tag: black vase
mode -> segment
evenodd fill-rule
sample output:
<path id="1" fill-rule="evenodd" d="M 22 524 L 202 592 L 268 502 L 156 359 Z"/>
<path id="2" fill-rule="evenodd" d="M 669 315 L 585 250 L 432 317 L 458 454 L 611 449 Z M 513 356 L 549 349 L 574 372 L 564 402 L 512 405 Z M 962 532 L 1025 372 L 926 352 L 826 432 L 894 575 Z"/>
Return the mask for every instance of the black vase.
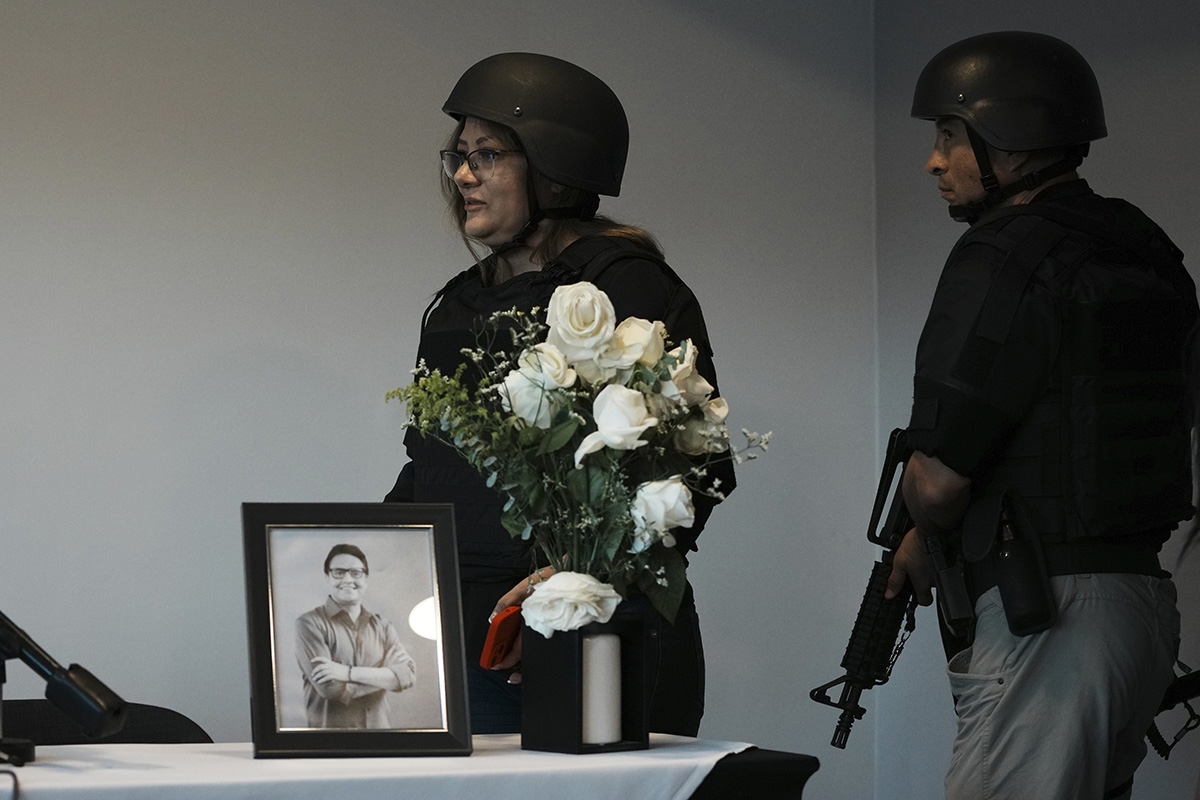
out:
<path id="1" fill-rule="evenodd" d="M 648 720 L 645 691 L 645 622 L 642 612 L 628 602 L 622 602 L 609 622 L 588 624 L 574 631 L 556 631 L 550 639 L 527 627 L 522 632 L 522 712 L 521 741 L 523 749 L 578 754 L 643 749 L 648 749 Z M 585 663 L 585 638 L 613 634 L 619 641 L 620 718 L 615 741 L 589 742 L 585 734 L 585 677 L 594 682 Z M 590 729 L 595 730 L 595 718 L 587 720 Z"/>

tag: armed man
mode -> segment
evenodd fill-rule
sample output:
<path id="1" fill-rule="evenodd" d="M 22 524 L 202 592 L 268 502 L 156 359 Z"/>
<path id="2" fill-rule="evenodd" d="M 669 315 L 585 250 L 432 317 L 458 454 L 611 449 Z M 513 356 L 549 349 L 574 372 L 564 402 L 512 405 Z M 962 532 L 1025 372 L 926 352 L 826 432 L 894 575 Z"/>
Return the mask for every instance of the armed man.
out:
<path id="1" fill-rule="evenodd" d="M 926 65 L 916 84 L 911 115 L 935 123 L 936 139 L 926 166 L 955 219 L 970 224 L 945 263 L 918 346 L 903 495 L 916 526 L 897 550 L 887 590 L 891 597 L 910 579 L 921 604 L 932 603 L 930 549 L 958 558 L 958 586 L 937 585 L 941 617 L 955 617 L 941 599 L 961 594 L 967 608 L 965 623 L 944 637 L 958 724 L 946 789 L 947 798 L 1126 798 L 1146 749 L 1143 738 L 1172 678 L 1180 631 L 1175 589 L 1157 554 L 1179 522 L 1191 517 L 1190 411 L 1183 365 L 1185 344 L 1198 315 L 1195 287 L 1174 244 L 1156 224 L 1129 202 L 1098 196 L 1077 173 L 1093 141 L 1107 136 L 1100 92 L 1093 70 L 1075 49 L 1054 37 L 1033 33 L 1003 32 L 970 37 L 943 50 Z"/>

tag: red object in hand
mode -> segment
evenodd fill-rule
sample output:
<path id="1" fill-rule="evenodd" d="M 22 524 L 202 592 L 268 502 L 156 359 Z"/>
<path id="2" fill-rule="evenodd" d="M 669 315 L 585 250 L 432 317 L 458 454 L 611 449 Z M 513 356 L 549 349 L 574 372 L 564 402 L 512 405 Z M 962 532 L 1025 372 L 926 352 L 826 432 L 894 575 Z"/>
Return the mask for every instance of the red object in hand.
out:
<path id="1" fill-rule="evenodd" d="M 493 669 L 509 653 L 521 629 L 522 621 L 520 615 L 520 606 L 513 605 L 506 608 L 496 614 L 491 621 L 480 658 L 480 666 L 486 669 Z"/>

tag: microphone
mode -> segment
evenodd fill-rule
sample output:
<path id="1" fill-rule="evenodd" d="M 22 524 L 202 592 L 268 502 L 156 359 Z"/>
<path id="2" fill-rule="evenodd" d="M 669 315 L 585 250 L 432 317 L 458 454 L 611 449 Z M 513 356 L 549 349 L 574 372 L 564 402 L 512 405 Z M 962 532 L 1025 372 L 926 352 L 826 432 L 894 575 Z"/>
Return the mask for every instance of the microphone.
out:
<path id="1" fill-rule="evenodd" d="M 124 726 L 126 715 L 126 702 L 81 665 L 73 664 L 65 668 L 54 659 L 23 630 L 0 611 L 0 655 L 4 660 L 18 658 L 47 682 L 45 697 L 58 708 L 78 723 L 89 738 L 99 738 L 116 733 Z M 32 760 L 32 746 L 27 749 L 29 756 L 25 761 Z M 3 668 L 0 664 L 0 683 L 3 678 Z M 4 744 L 8 746 L 13 740 L 5 739 Z"/>

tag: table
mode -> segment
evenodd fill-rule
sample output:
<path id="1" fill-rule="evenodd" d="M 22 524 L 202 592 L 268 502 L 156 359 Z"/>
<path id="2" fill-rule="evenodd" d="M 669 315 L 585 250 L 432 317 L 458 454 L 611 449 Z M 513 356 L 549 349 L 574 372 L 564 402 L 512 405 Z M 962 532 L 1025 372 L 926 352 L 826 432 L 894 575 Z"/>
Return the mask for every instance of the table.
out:
<path id="1" fill-rule="evenodd" d="M 711 800 L 741 795 L 751 786 L 755 797 L 783 800 L 800 798 L 804 782 L 819 767 L 815 757 L 757 749 L 748 744 L 652 734 L 649 750 L 581 755 L 521 751 L 519 735 L 474 736 L 471 757 L 254 759 L 250 743 L 182 744 L 99 744 L 38 747 L 36 761 L 14 770 L 20 782 L 20 800 L 262 800 L 269 797 L 291 800 L 364 800 L 382 798 L 521 800 L 542 796 L 596 800 Z M 0 774 L 0 800 L 12 797 L 8 776 Z"/>

